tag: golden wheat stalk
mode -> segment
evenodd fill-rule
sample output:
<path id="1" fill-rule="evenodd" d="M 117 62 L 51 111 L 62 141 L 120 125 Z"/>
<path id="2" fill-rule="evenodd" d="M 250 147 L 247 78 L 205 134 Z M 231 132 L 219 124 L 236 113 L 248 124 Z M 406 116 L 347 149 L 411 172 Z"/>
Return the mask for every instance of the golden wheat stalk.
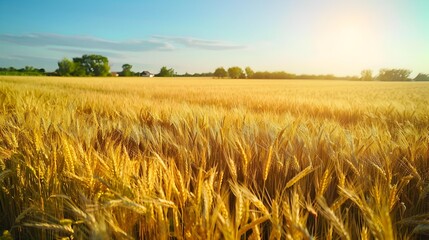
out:
<path id="1" fill-rule="evenodd" d="M 265 162 L 265 166 L 263 174 L 263 181 L 265 182 L 267 179 L 269 172 L 272 160 L 273 149 L 273 145 L 272 144 L 269 148 L 267 160 Z"/>
<path id="2" fill-rule="evenodd" d="M 322 197 L 317 197 L 316 199 L 318 204 L 320 207 L 321 212 L 325 218 L 327 218 L 334 228 L 339 235 L 345 239 L 349 240 L 351 239 L 350 235 L 348 231 L 344 225 L 341 219 L 330 209 L 326 203 L 325 199 Z"/>
<path id="3" fill-rule="evenodd" d="M 306 176 L 310 173 L 315 170 L 312 166 L 311 166 L 306 167 L 306 168 L 296 175 L 290 180 L 286 183 L 285 187 L 286 189 L 291 187 L 292 186 L 300 180 Z"/>

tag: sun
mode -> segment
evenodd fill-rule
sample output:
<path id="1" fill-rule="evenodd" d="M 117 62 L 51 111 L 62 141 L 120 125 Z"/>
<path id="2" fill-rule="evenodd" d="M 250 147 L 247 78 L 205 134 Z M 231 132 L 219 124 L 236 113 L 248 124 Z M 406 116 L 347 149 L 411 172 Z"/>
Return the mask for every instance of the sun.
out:
<path id="1" fill-rule="evenodd" d="M 341 53 L 353 56 L 361 54 L 366 48 L 366 40 L 369 36 L 371 34 L 367 32 L 367 30 L 358 25 L 350 23 L 352 24 L 343 24 L 339 26 L 335 31 L 335 35 L 333 42 L 335 42 L 336 48 Z"/>
<path id="2" fill-rule="evenodd" d="M 376 29 L 363 17 L 358 18 L 354 16 L 335 16 L 328 20 L 318 25 L 317 36 L 314 40 L 317 52 L 316 53 L 332 65 L 339 66 L 346 68 L 351 68 L 356 65 L 365 65 L 369 61 L 368 56 L 377 58 L 380 52 L 380 48 Z"/>
<path id="3" fill-rule="evenodd" d="M 360 44 L 363 36 L 364 35 L 362 30 L 355 26 L 345 26 L 338 30 L 339 38 L 340 41 L 344 43 L 351 46 Z"/>

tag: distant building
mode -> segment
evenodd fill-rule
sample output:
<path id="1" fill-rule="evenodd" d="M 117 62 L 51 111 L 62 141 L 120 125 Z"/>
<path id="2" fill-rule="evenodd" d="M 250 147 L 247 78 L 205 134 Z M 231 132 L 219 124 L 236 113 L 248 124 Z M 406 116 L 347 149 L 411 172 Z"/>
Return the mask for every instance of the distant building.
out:
<path id="1" fill-rule="evenodd" d="M 140 76 L 145 77 L 154 77 L 154 74 L 149 72 L 150 71 L 143 71 L 140 75 Z"/>
<path id="2" fill-rule="evenodd" d="M 119 75 L 119 73 L 115 72 L 111 72 L 111 76 L 116 77 L 120 76 Z"/>

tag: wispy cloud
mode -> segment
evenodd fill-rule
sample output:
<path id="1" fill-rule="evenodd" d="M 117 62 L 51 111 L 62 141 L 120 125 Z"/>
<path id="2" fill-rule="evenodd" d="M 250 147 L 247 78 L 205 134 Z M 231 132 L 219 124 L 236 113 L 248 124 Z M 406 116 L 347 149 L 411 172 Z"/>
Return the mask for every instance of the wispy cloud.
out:
<path id="1" fill-rule="evenodd" d="M 23 46 L 46 47 L 51 50 L 69 52 L 77 52 L 90 50 L 93 52 L 94 50 L 105 51 L 133 52 L 154 51 L 170 51 L 182 47 L 209 50 L 232 50 L 245 48 L 246 46 L 223 41 L 199 39 L 188 37 L 154 36 L 148 39 L 144 39 L 124 41 L 114 41 L 88 36 L 65 35 L 46 33 L 36 33 L 32 34 L 19 35 L 5 34 L 0 34 L 0 41 L 11 43 Z"/>
<path id="2" fill-rule="evenodd" d="M 36 33 L 34 34 L 21 35 L 1 34 L 0 37 L 0 41 L 12 43 L 25 46 L 29 46 L 50 47 L 54 46 L 59 47 L 70 47 L 84 49 L 99 49 L 115 51 L 144 51 L 157 50 L 161 51 L 170 50 L 174 48 L 169 44 L 164 42 L 153 40 L 116 41 L 111 41 L 104 39 L 87 36 L 75 36 L 41 33 Z"/>
<path id="3" fill-rule="evenodd" d="M 90 54 L 88 53 L 95 54 L 105 55 L 109 57 L 114 57 L 121 58 L 125 55 L 116 51 L 102 50 L 85 49 L 79 48 L 59 47 L 48 47 L 47 49 L 49 50 L 58 52 L 63 53 L 65 52 L 77 55 Z"/>
<path id="4" fill-rule="evenodd" d="M 10 56 L 0 56 L 0 66 L 12 66 L 20 68 L 28 65 L 29 66 L 34 66 L 38 68 L 43 68 L 51 70 L 55 69 L 58 59 L 53 58 L 49 57 L 41 57 L 25 55 L 12 55 Z"/>
<path id="5" fill-rule="evenodd" d="M 0 56 L 0 59 L 6 61 L 16 61 L 27 62 L 31 61 L 40 62 L 48 62 L 57 61 L 58 59 L 51 57 L 41 57 L 37 56 L 21 55 L 11 55 L 9 56 Z"/>
<path id="6" fill-rule="evenodd" d="M 169 43 L 174 44 L 172 45 L 177 44 L 185 46 L 191 48 L 203 49 L 208 50 L 228 50 L 243 49 L 247 47 L 244 45 L 236 44 L 223 41 L 214 40 L 210 40 L 200 39 L 188 37 L 182 37 L 160 36 L 153 36 L 153 39 L 155 39 Z"/>

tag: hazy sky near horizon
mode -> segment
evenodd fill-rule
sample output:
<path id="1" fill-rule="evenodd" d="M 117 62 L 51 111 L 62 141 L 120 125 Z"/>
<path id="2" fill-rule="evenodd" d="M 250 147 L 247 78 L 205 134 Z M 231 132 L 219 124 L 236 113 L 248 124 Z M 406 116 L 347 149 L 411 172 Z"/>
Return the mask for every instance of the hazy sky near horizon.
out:
<path id="1" fill-rule="evenodd" d="M 212 72 L 216 67 L 249 66 L 258 71 L 285 71 L 296 73 L 350 75 L 359 75 L 362 69 L 373 69 L 376 73 L 380 67 L 413 69 L 413 75 L 420 72 L 429 73 L 429 1 L 425 0 L 303 0 L 299 1 L 285 0 L 230 0 L 204 1 L 188 0 L 172 1 L 104 0 L 44 1 L 20 0 L 0 0 L 0 66 L 22 67 L 28 65 L 49 70 L 57 69 L 57 60 L 95 53 L 109 57 L 112 70 L 120 70 L 123 63 L 130 63 L 135 71 L 147 70 L 158 72 L 161 66 L 173 67 L 178 73 Z"/>

